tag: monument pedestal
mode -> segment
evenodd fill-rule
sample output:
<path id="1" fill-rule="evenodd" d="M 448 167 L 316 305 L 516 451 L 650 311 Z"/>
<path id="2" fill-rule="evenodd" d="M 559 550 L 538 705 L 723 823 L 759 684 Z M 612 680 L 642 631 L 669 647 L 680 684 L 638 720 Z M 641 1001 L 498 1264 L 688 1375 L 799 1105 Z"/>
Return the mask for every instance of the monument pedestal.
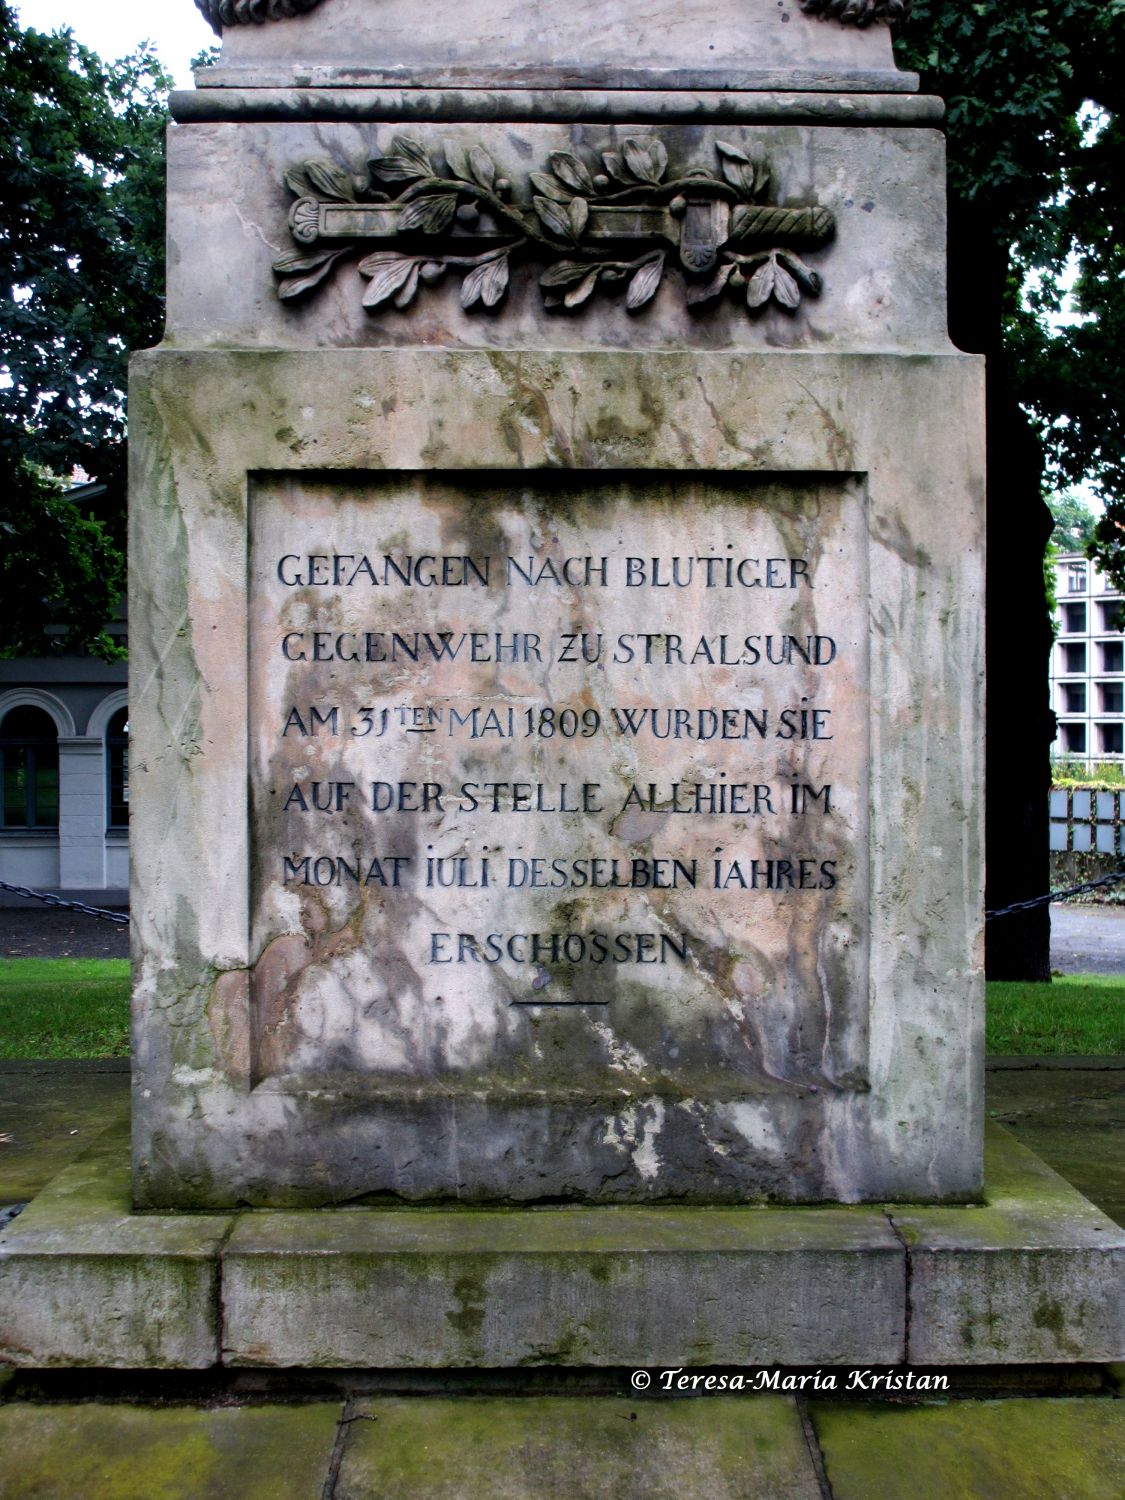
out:
<path id="1" fill-rule="evenodd" d="M 323 0 L 227 33 L 221 65 L 175 112 L 169 147 L 169 328 L 132 367 L 130 567 L 134 996 L 133 1183 L 118 1143 L 61 1176 L 0 1241 L 4 1352 L 22 1364 L 419 1368 L 1019 1363 L 1120 1357 L 1122 1233 L 1030 1155 L 1002 1139 L 983 1178 L 983 367 L 946 336 L 942 107 L 895 70 L 887 30 L 764 0 L 602 6 L 472 0 L 433 26 L 396 0 Z"/>
<path id="2" fill-rule="evenodd" d="M 1125 1356 L 1125 1312 L 1120 1295 L 1125 1233 L 1001 1128 L 988 1130 L 984 1202 L 969 1207 L 557 1207 L 519 1210 L 358 1208 L 186 1215 L 131 1213 L 127 1141 L 114 1131 L 51 1184 L 0 1236 L 0 1360 L 20 1366 L 193 1369 L 228 1367 L 413 1370 L 555 1367 L 679 1368 L 809 1366 L 962 1366 L 1113 1362 Z"/>

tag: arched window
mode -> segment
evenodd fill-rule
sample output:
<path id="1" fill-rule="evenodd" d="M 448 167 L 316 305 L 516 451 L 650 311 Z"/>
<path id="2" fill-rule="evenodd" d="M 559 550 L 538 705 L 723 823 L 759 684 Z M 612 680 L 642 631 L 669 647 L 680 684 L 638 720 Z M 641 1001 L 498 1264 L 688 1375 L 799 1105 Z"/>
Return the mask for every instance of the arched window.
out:
<path id="1" fill-rule="evenodd" d="M 59 778 L 57 732 L 54 721 L 48 713 L 38 707 L 24 706 L 11 709 L 0 724 L 0 746 L 3 758 L 2 825 L 5 829 L 57 829 L 59 824 Z"/>
<path id="2" fill-rule="evenodd" d="M 106 734 L 108 781 L 108 827 L 113 828 L 123 828 L 129 825 L 129 739 L 128 710 L 124 706 L 114 714 L 108 724 Z"/>

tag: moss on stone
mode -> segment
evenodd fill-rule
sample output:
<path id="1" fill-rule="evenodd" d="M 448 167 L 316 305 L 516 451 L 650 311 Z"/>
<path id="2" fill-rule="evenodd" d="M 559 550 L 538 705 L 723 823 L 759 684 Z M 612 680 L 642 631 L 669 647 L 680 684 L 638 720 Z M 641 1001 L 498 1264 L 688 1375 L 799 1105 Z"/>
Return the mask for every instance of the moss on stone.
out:
<path id="1" fill-rule="evenodd" d="M 158 1410 L 99 1405 L 38 1407 L 12 1402 L 0 1409 L 0 1494 L 58 1500 L 218 1500 L 304 1500 L 321 1493 L 335 1440 L 339 1409 L 336 1403 L 213 1410 L 175 1408 Z"/>
<path id="2" fill-rule="evenodd" d="M 812 1413 L 835 1500 L 1007 1500 L 1118 1500 L 1125 1491 L 1125 1405 L 1115 1400 L 1039 1398 L 988 1402 L 960 1402 L 921 1408 L 813 1404 Z"/>
<path id="3" fill-rule="evenodd" d="M 680 1401 L 620 1398 L 527 1397 L 507 1400 L 486 1398 L 379 1400 L 364 1403 L 360 1413 L 371 1420 L 354 1423 L 336 1491 L 336 1500 L 367 1500 L 371 1495 L 426 1496 L 428 1500 L 458 1500 L 467 1495 L 486 1495 L 496 1500 L 602 1500 L 609 1495 L 624 1500 L 684 1500 L 695 1495 L 717 1500 L 753 1495 L 778 1500 L 817 1500 L 819 1493 L 793 1403 L 774 1397 Z"/>

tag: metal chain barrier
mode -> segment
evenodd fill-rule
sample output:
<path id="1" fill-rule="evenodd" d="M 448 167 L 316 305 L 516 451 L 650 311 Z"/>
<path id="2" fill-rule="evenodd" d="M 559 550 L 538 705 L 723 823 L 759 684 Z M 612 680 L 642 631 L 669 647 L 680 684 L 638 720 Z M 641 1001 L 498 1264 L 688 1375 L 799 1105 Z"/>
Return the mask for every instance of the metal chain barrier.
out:
<path id="1" fill-rule="evenodd" d="M 0 881 L 0 889 L 29 899 L 38 901 L 48 906 L 66 909 L 120 926 L 127 926 L 131 920 L 128 913 L 93 907 L 77 901 L 71 901 L 46 893 Z"/>
<path id="2" fill-rule="evenodd" d="M 1113 885 L 1125 881 L 1125 872 L 1118 872 L 1062 890 L 1050 892 L 1044 895 L 1010 905 L 1000 909 L 985 911 L 986 921 L 1011 914 L 1027 911 L 1076 895 Z"/>
<path id="3" fill-rule="evenodd" d="M 1118 872 L 1062 890 L 1054 891 L 998 909 L 986 911 L 985 916 L 987 920 L 1027 911 L 1074 896 L 1110 886 L 1125 881 L 1125 872 Z M 47 906 L 66 909 L 120 926 L 129 926 L 130 918 L 128 913 L 98 908 L 76 901 L 71 901 L 46 893 L 0 881 L 0 889 L 25 898 L 41 902 Z"/>

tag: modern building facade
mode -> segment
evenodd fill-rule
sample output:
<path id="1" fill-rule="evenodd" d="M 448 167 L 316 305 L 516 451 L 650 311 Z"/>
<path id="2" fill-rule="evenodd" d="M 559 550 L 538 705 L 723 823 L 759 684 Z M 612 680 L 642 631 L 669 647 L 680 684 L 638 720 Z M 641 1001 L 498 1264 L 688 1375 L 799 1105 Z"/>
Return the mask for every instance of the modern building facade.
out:
<path id="1" fill-rule="evenodd" d="M 1095 564 L 1080 553 L 1065 553 L 1055 558 L 1057 636 L 1052 648 L 1050 674 L 1051 705 L 1058 719 L 1058 733 L 1053 749 L 1053 757 L 1079 761 L 1088 766 L 1125 759 L 1125 638 L 1118 622 L 1125 622 L 1125 597 L 1112 588 Z"/>

